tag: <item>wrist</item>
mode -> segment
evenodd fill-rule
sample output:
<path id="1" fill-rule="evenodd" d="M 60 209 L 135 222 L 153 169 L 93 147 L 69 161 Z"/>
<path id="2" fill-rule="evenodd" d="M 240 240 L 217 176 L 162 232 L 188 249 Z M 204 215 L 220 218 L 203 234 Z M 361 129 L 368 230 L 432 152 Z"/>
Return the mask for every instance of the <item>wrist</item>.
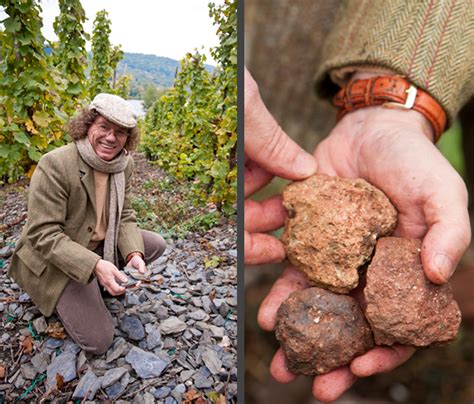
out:
<path id="1" fill-rule="evenodd" d="M 143 259 L 144 258 L 142 253 L 137 251 L 136 251 L 129 253 L 126 258 L 126 263 L 130 262 L 130 261 L 134 256 L 138 256 Z"/>
<path id="2" fill-rule="evenodd" d="M 406 128 L 404 131 L 408 137 L 417 134 L 424 136 L 433 144 L 434 138 L 433 129 L 427 118 L 422 114 L 414 110 L 405 110 L 391 109 L 380 106 L 371 106 L 353 111 L 347 114 L 342 118 L 341 123 L 349 127 L 361 127 L 357 132 L 362 135 L 366 134 L 369 135 L 375 131 L 380 132 L 385 129 L 388 135 L 392 128 Z M 403 130 L 398 132 L 402 134 Z"/>
<path id="3" fill-rule="evenodd" d="M 361 109 L 368 109 L 379 106 L 391 112 L 386 113 L 376 112 L 384 116 L 392 115 L 403 121 L 414 119 L 422 123 L 422 128 L 430 128 L 423 131 L 432 142 L 436 142 L 442 134 L 446 124 L 446 115 L 442 107 L 424 90 L 416 87 L 405 78 L 392 72 L 385 72 L 382 76 L 379 72 L 365 71 L 359 71 L 352 75 L 350 82 L 340 90 L 334 98 L 334 105 L 339 108 L 338 113 L 338 120 L 345 116 Z M 380 107 L 375 111 L 381 111 Z"/>

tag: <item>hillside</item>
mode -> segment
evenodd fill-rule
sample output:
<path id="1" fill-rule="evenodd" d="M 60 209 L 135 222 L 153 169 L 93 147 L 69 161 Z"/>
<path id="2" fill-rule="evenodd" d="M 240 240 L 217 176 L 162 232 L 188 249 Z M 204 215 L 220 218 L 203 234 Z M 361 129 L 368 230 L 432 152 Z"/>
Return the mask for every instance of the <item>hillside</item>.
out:
<path id="1" fill-rule="evenodd" d="M 159 87 L 172 87 L 176 73 L 176 69 L 180 66 L 180 62 L 170 58 L 152 55 L 137 53 L 124 53 L 123 59 L 118 65 L 117 72 L 119 76 L 126 74 L 131 74 L 134 78 L 131 84 L 132 91 L 141 87 L 143 88 L 146 84 L 151 83 Z M 214 67 L 206 64 L 207 70 L 212 71 Z"/>

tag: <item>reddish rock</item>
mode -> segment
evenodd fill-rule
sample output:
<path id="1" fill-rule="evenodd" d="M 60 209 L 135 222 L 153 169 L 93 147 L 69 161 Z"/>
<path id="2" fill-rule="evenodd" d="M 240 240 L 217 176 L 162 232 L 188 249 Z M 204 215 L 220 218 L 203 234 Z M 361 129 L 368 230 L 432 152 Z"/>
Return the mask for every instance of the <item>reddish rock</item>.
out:
<path id="1" fill-rule="evenodd" d="M 347 179 L 322 175 L 316 175 L 303 181 L 294 182 L 285 188 L 283 195 L 283 203 L 289 214 L 285 224 L 285 231 L 282 238 L 289 260 L 306 274 L 312 285 L 323 287 L 339 293 L 347 293 L 358 285 L 358 270 L 371 256 L 377 238 L 391 233 L 396 226 L 397 212 L 383 192 L 361 179 Z"/>
<path id="2" fill-rule="evenodd" d="M 360 308 L 354 298 L 344 295 L 339 295 L 320 288 L 315 287 L 292 293 L 286 301 L 279 307 L 276 323 L 276 337 L 284 350 L 289 370 L 296 374 L 311 375 L 323 374 L 350 363 L 352 359 L 368 351 L 374 344 L 372 334 Z"/>
<path id="3" fill-rule="evenodd" d="M 450 342 L 456 337 L 461 319 L 461 315 L 457 304 L 453 298 L 450 284 L 440 286 L 434 284 L 427 279 L 424 273 L 420 258 L 421 240 L 388 237 L 380 239 L 377 243 L 375 254 L 368 268 L 364 293 L 366 306 L 365 313 L 373 331 L 376 344 L 381 345 L 390 345 L 397 343 L 421 347 L 430 345 Z"/>

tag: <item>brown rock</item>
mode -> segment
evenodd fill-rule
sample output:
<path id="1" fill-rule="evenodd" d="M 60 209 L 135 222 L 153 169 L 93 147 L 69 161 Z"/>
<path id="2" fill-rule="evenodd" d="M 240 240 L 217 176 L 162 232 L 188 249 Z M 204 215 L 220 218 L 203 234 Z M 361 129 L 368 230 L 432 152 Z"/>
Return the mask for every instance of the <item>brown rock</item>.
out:
<path id="1" fill-rule="evenodd" d="M 377 237 L 390 234 L 396 225 L 397 212 L 385 194 L 362 179 L 347 179 L 322 175 L 316 175 L 303 181 L 295 182 L 287 186 L 283 194 L 283 203 L 289 213 L 282 239 L 291 262 L 305 272 L 311 284 L 329 289 L 339 293 L 347 293 L 358 285 L 358 270 L 371 256 Z"/>
<path id="2" fill-rule="evenodd" d="M 276 323 L 276 337 L 284 350 L 289 370 L 296 374 L 311 375 L 323 374 L 349 363 L 354 358 L 368 351 L 374 345 L 372 334 L 360 308 L 354 298 L 344 295 L 338 295 L 326 290 L 315 287 L 292 293 L 286 301 L 279 307 Z"/>
<path id="3" fill-rule="evenodd" d="M 446 343 L 455 339 L 461 320 L 461 316 L 458 306 L 453 297 L 450 285 L 435 285 L 427 279 L 424 273 L 420 258 L 421 240 L 388 237 L 380 239 L 377 243 L 375 254 L 368 268 L 364 293 L 366 305 L 365 314 L 372 328 L 376 344 L 381 345 L 390 345 L 397 343 L 421 347 L 436 343 Z"/>

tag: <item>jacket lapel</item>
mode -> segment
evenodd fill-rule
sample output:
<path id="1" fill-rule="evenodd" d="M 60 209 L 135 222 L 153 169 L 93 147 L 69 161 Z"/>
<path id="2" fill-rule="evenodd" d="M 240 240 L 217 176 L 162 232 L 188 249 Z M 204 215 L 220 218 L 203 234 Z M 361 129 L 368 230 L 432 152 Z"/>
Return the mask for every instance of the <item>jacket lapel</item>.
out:
<path id="1" fill-rule="evenodd" d="M 78 161 L 79 173 L 82 183 L 85 188 L 92 205 L 95 213 L 97 212 L 96 205 L 95 184 L 93 172 L 93 169 L 85 163 L 78 154 Z"/>

